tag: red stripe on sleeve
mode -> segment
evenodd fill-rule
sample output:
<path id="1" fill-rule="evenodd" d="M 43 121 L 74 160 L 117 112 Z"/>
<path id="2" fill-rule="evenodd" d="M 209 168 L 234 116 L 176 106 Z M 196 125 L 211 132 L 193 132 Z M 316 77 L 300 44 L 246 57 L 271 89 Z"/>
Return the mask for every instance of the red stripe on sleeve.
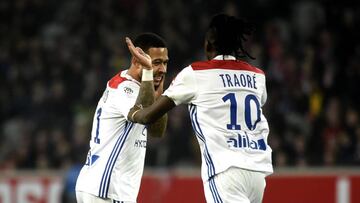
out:
<path id="1" fill-rule="evenodd" d="M 120 74 L 116 74 L 110 81 L 109 79 L 108 85 L 109 83 L 109 87 L 116 89 L 120 83 L 123 83 L 121 82 L 128 80 L 125 78 L 120 76 Z"/>

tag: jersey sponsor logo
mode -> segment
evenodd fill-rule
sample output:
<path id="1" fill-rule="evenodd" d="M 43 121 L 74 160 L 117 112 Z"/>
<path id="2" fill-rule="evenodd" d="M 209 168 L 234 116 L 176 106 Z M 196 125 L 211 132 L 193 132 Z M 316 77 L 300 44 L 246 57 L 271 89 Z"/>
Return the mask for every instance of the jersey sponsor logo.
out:
<path id="1" fill-rule="evenodd" d="M 147 142 L 146 140 L 140 140 L 136 139 L 134 145 L 134 147 L 145 148 L 146 148 Z"/>
<path id="2" fill-rule="evenodd" d="M 242 135 L 238 133 L 238 136 L 236 137 L 228 138 L 227 141 L 229 148 L 249 148 L 255 150 L 260 150 L 265 151 L 266 149 L 265 139 L 259 139 L 258 140 L 250 139 L 246 132 L 244 135 Z"/>

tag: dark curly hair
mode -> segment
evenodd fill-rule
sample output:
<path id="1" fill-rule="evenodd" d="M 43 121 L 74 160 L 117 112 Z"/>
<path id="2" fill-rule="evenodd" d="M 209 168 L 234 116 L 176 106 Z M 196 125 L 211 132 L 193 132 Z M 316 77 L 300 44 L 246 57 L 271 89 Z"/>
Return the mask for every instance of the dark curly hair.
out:
<path id="1" fill-rule="evenodd" d="M 208 28 L 206 35 L 206 39 L 208 43 L 208 49 L 215 50 L 217 54 L 226 55 L 234 55 L 237 59 L 239 58 L 248 57 L 252 59 L 255 59 L 244 49 L 243 42 L 247 40 L 246 35 L 252 35 L 255 30 L 254 24 L 245 21 L 245 20 L 224 14 L 216 14 L 212 19 Z"/>

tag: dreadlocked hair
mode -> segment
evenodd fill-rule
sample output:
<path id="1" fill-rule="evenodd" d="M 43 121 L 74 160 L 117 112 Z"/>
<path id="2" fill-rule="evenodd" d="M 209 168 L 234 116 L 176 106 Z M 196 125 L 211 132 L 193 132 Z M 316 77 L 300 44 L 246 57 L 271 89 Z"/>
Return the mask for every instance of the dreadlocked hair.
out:
<path id="1" fill-rule="evenodd" d="M 224 14 L 218 14 L 213 17 L 206 34 L 206 39 L 211 47 L 219 54 L 224 55 L 234 55 L 237 59 L 240 58 L 248 57 L 251 59 L 255 59 L 244 49 L 243 42 L 247 40 L 246 36 L 252 35 L 255 30 L 254 24 L 245 21 L 245 20 Z"/>

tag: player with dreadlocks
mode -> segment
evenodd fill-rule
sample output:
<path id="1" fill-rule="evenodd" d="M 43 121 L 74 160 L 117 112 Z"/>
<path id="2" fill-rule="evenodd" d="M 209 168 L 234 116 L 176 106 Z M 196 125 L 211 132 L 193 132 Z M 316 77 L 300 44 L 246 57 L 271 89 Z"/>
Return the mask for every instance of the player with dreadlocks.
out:
<path id="1" fill-rule="evenodd" d="M 254 30 L 253 25 L 235 17 L 224 14 L 218 14 L 212 18 L 205 39 L 205 51 L 208 61 L 202 61 L 193 63 L 180 72 L 166 91 L 150 107 L 142 108 L 140 104 L 146 103 L 148 99 L 153 100 L 154 92 L 153 88 L 151 61 L 141 50 L 133 46 L 130 39 L 126 39 L 131 53 L 145 68 L 143 75 L 149 75 L 150 80 L 142 80 L 137 103 L 129 112 L 128 119 L 134 122 L 145 124 L 151 123 L 177 105 L 182 104 L 188 104 L 191 121 L 200 147 L 202 157 L 202 166 L 201 174 L 204 185 L 205 196 L 208 203 L 223 203 L 227 202 L 236 203 L 258 203 L 262 201 L 265 185 L 265 177 L 273 172 L 271 160 L 271 149 L 267 141 L 269 130 L 268 123 L 262 112 L 262 108 L 267 98 L 265 75 L 263 71 L 240 59 L 244 57 L 254 58 L 244 49 L 243 43 L 248 35 L 252 34 Z"/>

